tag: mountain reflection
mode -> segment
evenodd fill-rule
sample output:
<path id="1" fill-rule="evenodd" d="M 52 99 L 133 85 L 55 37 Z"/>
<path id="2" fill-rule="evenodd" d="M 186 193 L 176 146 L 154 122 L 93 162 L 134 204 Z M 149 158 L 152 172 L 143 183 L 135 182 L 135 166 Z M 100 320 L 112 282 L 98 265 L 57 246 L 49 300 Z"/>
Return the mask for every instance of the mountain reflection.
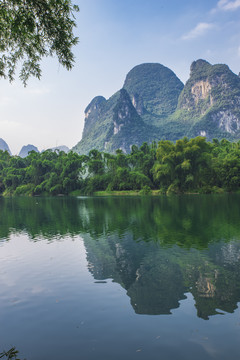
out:
<path id="1" fill-rule="evenodd" d="M 31 239 L 36 241 L 43 237 L 52 241 L 57 237 L 81 235 L 84 240 L 90 272 L 99 281 L 110 278 L 125 288 L 135 312 L 139 314 L 170 314 L 172 309 L 179 307 L 179 301 L 186 298 L 185 294 L 190 291 L 194 297 L 198 316 L 206 320 L 212 315 L 223 312 L 233 312 L 237 307 L 240 297 L 240 222 L 239 195 L 211 196 L 205 196 L 114 198 L 26 198 L 0 199 L 0 240 L 5 241 L 15 232 L 26 231 Z"/>

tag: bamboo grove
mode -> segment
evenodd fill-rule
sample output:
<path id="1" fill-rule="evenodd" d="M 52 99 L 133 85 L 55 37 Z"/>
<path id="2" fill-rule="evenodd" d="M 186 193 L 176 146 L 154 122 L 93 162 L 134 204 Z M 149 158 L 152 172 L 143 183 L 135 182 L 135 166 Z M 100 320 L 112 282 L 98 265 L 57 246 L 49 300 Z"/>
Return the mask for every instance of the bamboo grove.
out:
<path id="1" fill-rule="evenodd" d="M 93 194 L 98 191 L 137 191 L 141 194 L 150 194 L 152 190 L 160 194 L 205 193 L 235 192 L 240 191 L 240 141 L 233 143 L 224 139 L 220 141 L 214 138 L 210 143 L 203 137 L 197 137 L 192 139 L 184 138 L 174 142 L 163 140 L 150 144 L 144 143 L 139 147 L 133 145 L 130 154 L 126 154 L 120 149 L 114 154 L 104 153 L 94 149 L 90 151 L 88 155 L 80 155 L 71 151 L 67 153 L 49 150 L 39 153 L 33 151 L 25 158 L 10 156 L 8 152 L 0 151 L 0 194 L 5 196 L 12 195 L 58 195 L 81 194 L 86 195 Z"/>

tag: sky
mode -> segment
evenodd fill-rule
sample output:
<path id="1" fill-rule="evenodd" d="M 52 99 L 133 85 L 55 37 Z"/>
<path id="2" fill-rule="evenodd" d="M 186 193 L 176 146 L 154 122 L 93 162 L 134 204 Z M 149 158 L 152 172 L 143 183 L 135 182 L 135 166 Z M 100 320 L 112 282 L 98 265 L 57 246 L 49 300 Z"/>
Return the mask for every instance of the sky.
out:
<path id="1" fill-rule="evenodd" d="M 76 0 L 72 2 L 79 5 L 81 11 L 76 15 L 77 27 L 74 34 L 79 37 L 79 44 L 74 48 L 75 62 L 74 70 L 68 71 L 59 65 L 56 58 L 48 58 L 43 60 L 41 64 L 43 74 L 40 81 L 36 79 L 31 79 L 25 88 L 17 78 L 11 85 L 6 79 L 0 79 L 0 135 L 8 144 L 13 154 L 18 154 L 23 145 L 33 144 L 40 150 L 62 145 L 67 145 L 70 149 L 80 141 L 84 124 L 84 110 L 94 97 L 100 95 L 108 98 L 122 87 L 127 73 L 136 65 L 147 62 L 159 63 L 170 68 L 185 83 L 188 79 L 190 66 L 193 61 L 202 58 L 213 64 L 220 63 L 226 63 L 234 73 L 239 74 L 240 70 L 240 0 L 120 0 Z"/>

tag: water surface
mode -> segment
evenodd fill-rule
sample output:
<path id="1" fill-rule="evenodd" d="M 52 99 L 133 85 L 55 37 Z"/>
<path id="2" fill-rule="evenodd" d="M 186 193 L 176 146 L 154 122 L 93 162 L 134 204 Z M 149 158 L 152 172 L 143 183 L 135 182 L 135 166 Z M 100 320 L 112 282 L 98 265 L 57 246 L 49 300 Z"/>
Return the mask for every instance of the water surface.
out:
<path id="1" fill-rule="evenodd" d="M 14 346 L 19 350 L 19 356 L 28 360 L 77 359 L 174 359 L 181 360 L 223 359 L 234 360 L 239 358 L 240 312 L 238 307 L 240 299 L 240 196 L 236 195 L 209 196 L 96 198 L 0 198 L 0 352 Z"/>

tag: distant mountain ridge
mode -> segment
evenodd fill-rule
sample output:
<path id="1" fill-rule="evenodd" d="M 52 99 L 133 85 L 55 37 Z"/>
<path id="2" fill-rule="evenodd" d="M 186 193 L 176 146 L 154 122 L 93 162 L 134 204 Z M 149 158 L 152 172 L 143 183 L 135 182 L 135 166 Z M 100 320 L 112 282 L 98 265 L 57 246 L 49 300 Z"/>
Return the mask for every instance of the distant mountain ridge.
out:
<path id="1" fill-rule="evenodd" d="M 55 152 L 58 151 L 62 151 L 66 153 L 67 153 L 71 150 L 65 145 L 59 145 L 61 146 L 57 146 L 52 148 L 47 149 Z M 45 151 L 44 149 L 43 151 Z"/>
<path id="2" fill-rule="evenodd" d="M 174 141 L 184 136 L 193 137 L 200 135 L 206 136 L 208 140 L 215 138 L 226 138 L 230 140 L 240 139 L 240 78 L 230 70 L 228 66 L 223 64 L 212 65 L 203 59 L 192 62 L 190 70 L 190 77 L 184 86 L 172 70 L 160 64 L 148 63 L 135 66 L 127 75 L 122 89 L 107 100 L 101 96 L 95 97 L 85 109 L 85 121 L 82 139 L 77 145 L 73 147 L 73 151 L 80 153 L 88 153 L 91 149 L 95 148 L 101 151 L 113 152 L 119 148 L 128 153 L 133 144 L 140 145 L 145 141 L 150 142 L 154 140 L 168 139 Z"/>
<path id="3" fill-rule="evenodd" d="M 19 156 L 23 158 L 27 156 L 30 151 L 34 151 L 39 152 L 38 148 L 36 146 L 29 144 L 27 145 L 22 147 L 18 155 Z M 61 145 L 51 148 L 47 149 L 53 151 L 62 151 L 66 153 L 67 153 L 71 150 L 65 145 Z M 0 139 L 0 150 L 4 151 L 8 151 L 11 156 L 12 154 L 7 143 L 1 138 Z M 46 150 L 42 150 L 42 152 L 44 151 Z"/>
<path id="4" fill-rule="evenodd" d="M 23 158 L 27 157 L 30 151 L 32 151 L 39 152 L 38 148 L 33 145 L 29 144 L 27 145 L 22 147 L 22 149 L 20 151 L 18 156 Z"/>
<path id="5" fill-rule="evenodd" d="M 7 143 L 1 138 L 0 139 L 0 150 L 4 151 L 8 151 L 11 156 L 11 152 Z"/>

